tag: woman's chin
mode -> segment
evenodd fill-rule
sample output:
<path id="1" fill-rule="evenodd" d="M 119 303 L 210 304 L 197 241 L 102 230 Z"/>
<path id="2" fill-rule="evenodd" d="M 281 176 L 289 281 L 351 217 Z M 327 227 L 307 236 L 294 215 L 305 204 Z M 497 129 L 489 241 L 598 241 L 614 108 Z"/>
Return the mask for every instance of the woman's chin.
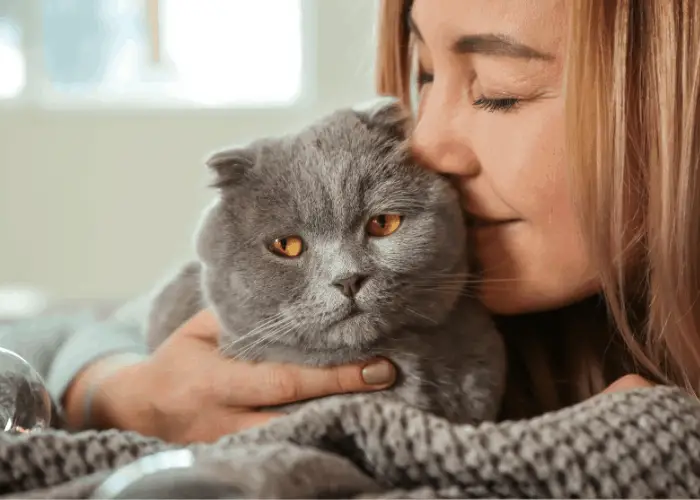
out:
<path id="1" fill-rule="evenodd" d="M 588 286 L 577 289 L 568 289 L 544 290 L 531 287 L 513 286 L 510 291 L 507 287 L 484 284 L 480 288 L 477 296 L 479 300 L 490 313 L 496 315 L 511 316 L 556 310 L 576 303 L 596 294 L 598 290 L 593 286 Z"/>

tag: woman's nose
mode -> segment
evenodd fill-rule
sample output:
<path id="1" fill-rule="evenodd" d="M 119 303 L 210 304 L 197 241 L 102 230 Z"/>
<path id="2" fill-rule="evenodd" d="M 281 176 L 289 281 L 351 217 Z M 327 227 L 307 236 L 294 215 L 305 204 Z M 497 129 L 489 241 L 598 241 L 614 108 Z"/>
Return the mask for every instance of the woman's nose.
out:
<path id="1" fill-rule="evenodd" d="M 476 156 L 470 144 L 468 129 L 464 125 L 464 105 L 448 99 L 445 93 L 440 94 L 438 88 L 431 89 L 430 95 L 424 97 L 421 103 L 411 141 L 413 152 L 427 167 L 442 173 L 463 176 L 476 176 L 479 172 L 479 164 Z"/>

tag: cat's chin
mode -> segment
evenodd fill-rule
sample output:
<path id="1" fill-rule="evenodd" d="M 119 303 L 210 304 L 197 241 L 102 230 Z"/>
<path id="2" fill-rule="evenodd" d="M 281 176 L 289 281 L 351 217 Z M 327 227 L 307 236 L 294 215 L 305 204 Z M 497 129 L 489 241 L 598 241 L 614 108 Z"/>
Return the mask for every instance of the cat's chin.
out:
<path id="1" fill-rule="evenodd" d="M 374 314 L 358 310 L 353 310 L 343 317 L 330 324 L 324 331 L 322 341 L 323 348 L 330 350 L 336 350 L 341 349 L 364 351 L 374 346 L 382 336 L 382 329 L 380 324 Z"/>
<path id="2" fill-rule="evenodd" d="M 262 350 L 258 352 L 252 360 L 315 366 L 332 366 L 362 361 L 372 357 L 383 336 L 378 326 L 368 319 L 369 313 L 358 313 L 338 321 L 328 328 L 311 334 L 307 332 L 306 338 L 298 338 L 296 345 L 286 344 L 282 342 L 269 344 Z"/>

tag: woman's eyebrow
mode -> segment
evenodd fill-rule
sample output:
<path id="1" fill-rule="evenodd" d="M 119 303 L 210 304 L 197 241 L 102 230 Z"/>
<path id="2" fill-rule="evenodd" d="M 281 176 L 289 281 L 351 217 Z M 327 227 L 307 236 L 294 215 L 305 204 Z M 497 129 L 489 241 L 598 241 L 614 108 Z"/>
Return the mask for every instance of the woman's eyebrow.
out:
<path id="1" fill-rule="evenodd" d="M 536 59 L 550 61 L 555 59 L 554 55 L 539 51 L 531 47 L 518 42 L 507 36 L 499 34 L 478 34 L 460 36 L 452 45 L 452 49 L 455 53 L 462 54 L 477 54 L 501 57 L 505 57 L 525 59 Z M 408 25 L 410 30 L 421 42 L 423 39 L 417 26 L 410 15 L 408 18 Z"/>

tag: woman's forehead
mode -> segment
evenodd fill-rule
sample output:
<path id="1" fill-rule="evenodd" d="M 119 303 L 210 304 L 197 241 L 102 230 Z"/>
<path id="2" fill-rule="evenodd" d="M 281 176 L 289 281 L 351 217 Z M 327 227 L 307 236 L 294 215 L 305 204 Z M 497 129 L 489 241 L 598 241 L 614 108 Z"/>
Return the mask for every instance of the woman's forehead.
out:
<path id="1" fill-rule="evenodd" d="M 562 54 L 565 44 L 565 30 L 567 19 L 567 0 L 414 0 L 411 15 L 414 28 L 429 46 L 445 48 L 453 47 L 462 37 L 476 35 L 493 35 L 533 49 L 536 53 L 550 54 L 557 58 Z"/>

